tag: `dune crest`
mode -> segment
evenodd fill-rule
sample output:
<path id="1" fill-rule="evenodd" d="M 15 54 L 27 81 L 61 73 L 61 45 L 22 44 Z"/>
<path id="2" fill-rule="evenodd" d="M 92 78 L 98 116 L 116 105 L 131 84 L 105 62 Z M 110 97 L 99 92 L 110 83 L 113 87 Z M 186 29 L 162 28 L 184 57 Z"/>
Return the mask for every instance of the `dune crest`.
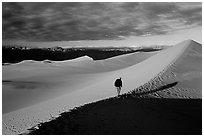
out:
<path id="1" fill-rule="evenodd" d="M 93 58 L 92 58 L 88 56 L 83 56 L 73 59 L 61 61 L 57 61 L 47 60 L 40 61 L 30 60 L 26 60 L 16 63 L 4 63 L 7 65 L 28 65 L 34 63 L 39 64 L 44 63 L 48 64 L 46 63 L 62 63 L 71 62 L 86 61 L 93 61 Z"/>
<path id="2" fill-rule="evenodd" d="M 187 40 L 183 42 L 176 45 L 174 46 L 184 46 L 182 53 L 171 63 L 162 71 L 159 74 L 144 85 L 138 88 L 138 89 L 143 88 L 150 90 L 158 88 L 163 86 L 169 84 L 177 82 L 177 83 L 178 84 L 171 88 L 162 91 L 157 93 L 151 94 L 151 96 L 163 98 L 202 98 L 202 48 L 200 44 L 195 42 L 191 40 Z"/>

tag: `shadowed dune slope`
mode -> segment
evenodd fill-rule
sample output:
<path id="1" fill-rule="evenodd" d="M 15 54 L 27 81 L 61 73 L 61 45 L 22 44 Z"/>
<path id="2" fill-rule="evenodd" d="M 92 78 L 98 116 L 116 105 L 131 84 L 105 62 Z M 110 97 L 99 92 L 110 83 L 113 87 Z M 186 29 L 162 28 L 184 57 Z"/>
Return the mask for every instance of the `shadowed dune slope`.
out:
<path id="1" fill-rule="evenodd" d="M 118 98 L 112 98 L 104 100 L 89 104 L 83 106 L 70 111 L 62 113 L 61 116 L 49 122 L 39 124 L 39 129 L 30 129 L 30 134 L 33 135 L 202 135 L 202 99 L 166 99 L 144 98 L 132 95 L 131 93 L 127 95 L 123 95 Z"/>

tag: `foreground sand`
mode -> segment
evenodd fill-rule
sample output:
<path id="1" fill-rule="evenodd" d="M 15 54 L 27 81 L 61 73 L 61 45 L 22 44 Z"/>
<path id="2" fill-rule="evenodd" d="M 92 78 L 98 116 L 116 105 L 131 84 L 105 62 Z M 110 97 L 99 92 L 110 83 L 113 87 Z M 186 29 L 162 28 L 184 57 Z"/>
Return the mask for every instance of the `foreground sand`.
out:
<path id="1" fill-rule="evenodd" d="M 75 109 L 70 112 L 66 112 L 61 114 L 61 116 L 49 122 L 44 123 L 40 124 L 38 130 L 34 129 L 30 129 L 32 132 L 29 134 L 40 135 L 60 135 L 64 134 L 85 135 L 147 135 L 202 135 L 202 99 L 162 99 L 148 98 L 147 95 L 145 99 L 137 96 L 129 95 L 124 95 L 119 98 L 113 98 L 92 103 L 79 108 Z"/>
<path id="2" fill-rule="evenodd" d="M 25 62 L 15 65 L 10 65 L 3 67 L 3 119 L 3 134 L 19 134 L 32 127 L 44 122 L 49 121 L 54 117 L 58 117 L 60 113 L 85 104 L 112 97 L 114 97 L 116 93 L 113 83 L 115 79 L 121 76 L 124 83 L 122 94 L 130 92 L 141 94 L 149 94 L 152 98 L 185 99 L 192 98 L 197 99 L 201 99 L 202 95 L 201 83 L 202 75 L 202 54 L 201 45 L 191 40 L 187 40 L 165 50 L 150 54 L 136 53 L 101 61 L 93 61 L 89 59 L 88 60 L 58 63 L 30 62 Z M 161 90 L 161 92 L 151 92 L 157 89 Z M 167 86 L 171 88 L 166 89 L 162 88 Z"/>

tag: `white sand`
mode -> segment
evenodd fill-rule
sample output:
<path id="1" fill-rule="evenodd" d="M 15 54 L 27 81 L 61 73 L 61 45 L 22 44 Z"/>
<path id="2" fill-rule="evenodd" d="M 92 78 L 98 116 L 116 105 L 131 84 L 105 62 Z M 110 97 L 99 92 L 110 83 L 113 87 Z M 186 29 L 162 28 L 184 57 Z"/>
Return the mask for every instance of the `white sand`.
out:
<path id="1" fill-rule="evenodd" d="M 46 63 L 42 62 L 28 63 L 20 63 L 16 65 L 11 65 L 3 66 L 3 118 L 3 134 L 18 134 L 23 132 L 27 129 L 36 125 L 40 122 L 46 121 L 64 111 L 88 103 L 110 97 L 117 95 L 113 84 L 116 78 L 122 77 L 124 85 L 121 93 L 126 93 L 137 88 L 146 88 L 148 90 L 177 81 L 178 83 L 175 87 L 170 90 L 151 95 L 156 97 L 177 98 L 201 98 L 201 45 L 198 44 L 190 40 L 187 40 L 168 49 L 152 53 L 133 53 L 95 62 L 88 57 L 74 61 L 70 61 Z"/>

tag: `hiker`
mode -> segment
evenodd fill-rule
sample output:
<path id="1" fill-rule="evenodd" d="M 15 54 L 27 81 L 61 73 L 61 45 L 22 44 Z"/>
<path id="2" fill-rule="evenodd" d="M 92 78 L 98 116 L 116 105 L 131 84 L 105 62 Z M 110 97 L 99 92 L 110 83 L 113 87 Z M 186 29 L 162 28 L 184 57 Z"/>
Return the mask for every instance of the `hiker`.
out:
<path id="1" fill-rule="evenodd" d="M 115 83 L 114 84 L 117 90 L 118 95 L 119 97 L 120 93 L 122 86 L 122 81 L 120 76 L 120 79 L 116 79 Z"/>

